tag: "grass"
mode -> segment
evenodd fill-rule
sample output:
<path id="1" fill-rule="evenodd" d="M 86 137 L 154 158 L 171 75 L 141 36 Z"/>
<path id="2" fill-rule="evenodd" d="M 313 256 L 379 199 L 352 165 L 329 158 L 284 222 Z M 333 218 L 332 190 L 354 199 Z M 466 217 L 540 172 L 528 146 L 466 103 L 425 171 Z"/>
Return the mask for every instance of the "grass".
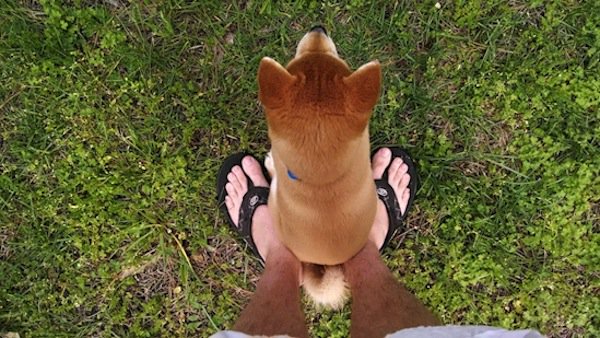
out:
<path id="1" fill-rule="evenodd" d="M 375 58 L 384 64 L 383 91 L 370 125 L 372 144 L 398 143 L 409 149 L 419 164 L 422 184 L 407 230 L 385 260 L 401 281 L 441 317 L 445 323 L 494 325 L 509 328 L 536 328 L 551 337 L 592 337 L 600 335 L 600 239 L 599 234 L 600 190 L 600 4 L 596 1 L 439 1 L 422 1 L 276 2 L 163 1 L 21 0 L 0 2 L 0 333 L 19 332 L 23 337 L 102 336 L 205 336 L 230 326 L 249 299 L 260 272 L 257 263 L 232 235 L 217 211 L 214 186 L 217 168 L 227 155 L 245 148 L 262 155 L 269 148 L 266 126 L 257 98 L 255 75 L 260 58 L 267 55 L 285 64 L 293 55 L 296 43 L 315 22 L 326 25 L 342 56 L 355 68 Z M 307 320 L 315 337 L 347 337 L 350 310 L 319 312 L 307 306 Z"/>

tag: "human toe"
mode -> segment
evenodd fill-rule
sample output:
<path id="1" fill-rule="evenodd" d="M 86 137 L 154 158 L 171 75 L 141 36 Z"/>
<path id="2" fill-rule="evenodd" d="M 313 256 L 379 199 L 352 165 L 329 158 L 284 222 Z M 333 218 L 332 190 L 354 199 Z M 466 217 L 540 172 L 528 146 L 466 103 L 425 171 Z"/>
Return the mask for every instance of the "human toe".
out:
<path id="1" fill-rule="evenodd" d="M 240 166 L 234 166 L 232 169 L 232 173 L 236 178 L 239 183 L 239 188 L 242 192 L 247 190 L 247 180 L 246 175 Z"/>
<path id="2" fill-rule="evenodd" d="M 408 188 L 406 188 L 403 192 L 400 198 L 400 202 L 399 202 L 401 210 L 401 214 L 403 214 L 404 215 L 406 211 L 410 197 L 410 189 Z"/>
<path id="3" fill-rule="evenodd" d="M 268 186 L 268 183 L 265 178 L 260 165 L 257 160 L 250 156 L 246 156 L 242 161 L 242 167 L 244 171 L 248 175 L 255 186 Z"/>
<path id="4" fill-rule="evenodd" d="M 393 186 L 394 185 L 398 183 L 401 177 L 401 173 L 403 162 L 401 158 L 398 157 L 393 159 L 390 165 L 388 172 L 389 183 Z"/>
<path id="5" fill-rule="evenodd" d="M 391 152 L 389 148 L 380 148 L 376 153 L 373 158 L 372 162 L 372 166 L 373 174 L 374 179 L 379 179 L 382 177 L 385 170 L 388 166 L 390 162 L 391 156 Z"/>
<path id="6" fill-rule="evenodd" d="M 411 179 L 410 175 L 407 173 L 405 173 L 400 176 L 398 187 L 401 190 L 403 190 L 408 187 L 409 184 Z"/>
<path id="7" fill-rule="evenodd" d="M 226 197 L 230 197 L 230 199 L 234 200 L 237 198 L 238 194 L 238 189 L 236 189 L 236 184 L 232 183 L 233 182 L 229 182 L 225 185 L 225 189 L 227 193 Z"/>
<path id="8" fill-rule="evenodd" d="M 238 176 L 234 173 L 235 169 L 235 166 L 230 173 L 227 175 L 228 183 L 229 184 L 237 191 L 241 189 L 241 183 L 239 180 Z"/>

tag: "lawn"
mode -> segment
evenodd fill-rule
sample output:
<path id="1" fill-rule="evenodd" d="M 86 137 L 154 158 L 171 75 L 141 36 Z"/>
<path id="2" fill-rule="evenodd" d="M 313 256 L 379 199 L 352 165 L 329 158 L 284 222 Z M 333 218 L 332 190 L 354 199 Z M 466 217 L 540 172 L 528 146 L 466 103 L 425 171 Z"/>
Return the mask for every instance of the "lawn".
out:
<path id="1" fill-rule="evenodd" d="M 225 225 L 215 202 L 216 173 L 223 158 L 244 148 L 262 156 L 269 147 L 265 120 L 257 99 L 256 72 L 261 57 L 270 56 L 284 64 L 293 56 L 296 43 L 315 22 L 327 27 L 341 55 L 354 68 L 376 58 L 383 64 L 383 90 L 370 124 L 372 145 L 400 144 L 411 152 L 419 164 L 421 187 L 405 231 L 385 254 L 386 262 L 399 279 L 447 323 L 493 325 L 508 328 L 535 328 L 551 337 L 600 337 L 600 1 L 370 1 L 324 2 L 234 1 L 0 0 L 0 333 L 17 332 L 23 337 L 210 336 L 214 331 L 230 327 L 252 294 L 261 268 Z M 319 311 L 306 304 L 306 320 L 314 337 L 348 337 L 349 305 L 340 311 Z"/>

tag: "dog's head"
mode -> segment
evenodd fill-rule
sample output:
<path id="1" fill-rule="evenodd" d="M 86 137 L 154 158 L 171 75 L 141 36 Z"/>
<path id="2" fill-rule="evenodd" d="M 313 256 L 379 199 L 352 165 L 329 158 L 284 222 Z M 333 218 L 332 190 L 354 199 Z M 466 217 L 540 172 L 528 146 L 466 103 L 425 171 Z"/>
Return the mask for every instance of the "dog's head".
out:
<path id="1" fill-rule="evenodd" d="M 372 61 L 352 72 L 346 62 L 339 57 L 334 43 L 322 27 L 317 26 L 305 35 L 298 44 L 295 56 L 285 68 L 273 59 L 265 57 L 261 61 L 258 73 L 259 98 L 265 109 L 272 141 L 275 137 L 279 141 L 285 143 L 286 149 L 293 153 L 301 152 L 304 158 L 318 156 L 325 160 L 365 133 L 372 110 L 379 96 L 381 77 L 380 65 L 378 61 Z"/>

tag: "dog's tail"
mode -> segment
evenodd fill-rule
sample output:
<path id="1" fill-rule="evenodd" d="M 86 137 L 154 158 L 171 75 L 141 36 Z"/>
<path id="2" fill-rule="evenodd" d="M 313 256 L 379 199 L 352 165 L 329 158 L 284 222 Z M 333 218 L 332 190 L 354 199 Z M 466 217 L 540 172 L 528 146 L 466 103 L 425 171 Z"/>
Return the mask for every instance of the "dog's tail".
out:
<path id="1" fill-rule="evenodd" d="M 304 275 L 304 288 L 306 292 L 312 300 L 318 306 L 322 306 L 335 309 L 341 308 L 349 297 L 349 288 L 345 280 L 343 270 L 341 265 L 329 266 L 319 265 L 307 263 L 303 263 Z"/>

